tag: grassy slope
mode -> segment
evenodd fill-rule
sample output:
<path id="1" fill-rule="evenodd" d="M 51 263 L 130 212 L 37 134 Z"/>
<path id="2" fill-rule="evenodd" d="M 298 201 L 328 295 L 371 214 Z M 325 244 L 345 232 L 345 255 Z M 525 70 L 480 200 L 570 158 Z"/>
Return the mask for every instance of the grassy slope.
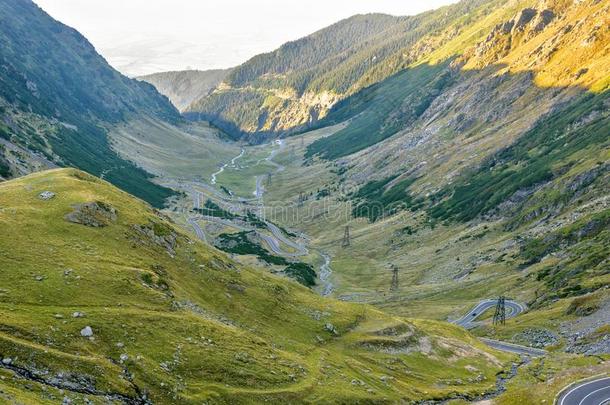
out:
<path id="1" fill-rule="evenodd" d="M 566 86 L 600 92 L 608 86 L 608 67 L 610 63 L 607 50 L 610 34 L 598 28 L 608 24 L 608 1 L 573 5 L 558 1 L 548 2 L 544 7 L 529 0 L 504 3 L 492 12 L 472 14 L 469 22 L 457 21 L 443 29 L 423 37 L 407 51 L 395 56 L 396 60 L 386 62 L 391 66 L 402 63 L 402 72 L 384 81 L 373 81 L 371 86 L 336 104 L 319 125 L 336 123 L 355 116 L 347 128 L 330 138 L 316 142 L 308 150 L 308 156 L 317 154 L 330 159 L 346 156 L 366 148 L 403 130 L 409 133 L 430 125 L 430 117 L 440 122 L 443 117 L 423 114 L 433 102 L 443 102 L 457 96 L 465 99 L 477 86 L 489 81 L 487 93 L 498 90 L 498 96 L 489 100 L 490 105 L 496 105 L 506 110 L 517 107 L 504 98 L 520 88 L 518 77 L 529 77 L 529 87 L 539 89 L 553 97 Z M 502 24 L 516 24 L 522 10 L 537 7 L 538 16 L 519 29 L 514 28 L 508 33 L 501 33 Z M 549 24 L 539 30 L 537 18 L 543 10 L 556 14 Z M 461 129 L 455 134 L 466 133 L 468 137 L 480 135 L 482 128 L 475 125 L 472 132 Z M 517 82 L 509 86 L 504 85 L 503 75 Z M 532 94 L 536 103 L 542 105 L 541 99 L 549 97 Z M 463 86 L 473 74 L 478 78 L 467 87 Z M 500 121 L 500 115 L 484 123 L 489 127 L 493 121 Z M 470 119 L 467 109 L 463 108 L 457 113 L 464 113 Z M 481 94 L 478 99 L 483 100 L 486 94 Z M 450 127 L 451 121 L 442 123 Z"/>
<path id="2" fill-rule="evenodd" d="M 431 321 L 402 320 L 364 306 L 323 299 L 294 283 L 245 267 L 237 267 L 219 252 L 191 239 L 140 201 L 94 177 L 67 168 L 32 175 L 0 184 L 0 225 L 12 237 L 0 239 L 1 270 L 0 311 L 0 358 L 13 358 L 13 366 L 35 371 L 46 381 L 61 371 L 65 381 L 84 375 L 98 391 L 132 397 L 144 392 L 156 403 L 246 402 L 269 400 L 274 402 L 313 401 L 339 402 L 360 400 L 435 397 L 457 392 L 480 392 L 493 386 L 499 365 L 483 346 L 458 328 Z M 67 389 L 61 395 L 57 389 L 12 377 L 12 372 L 2 367 L 1 398 L 24 403 L 55 402 L 63 396 L 83 397 Z M 102 228 L 91 228 L 63 220 L 74 204 L 101 200 L 118 210 L 117 222 Z M 148 224 L 158 237 L 175 233 L 178 239 L 174 257 L 150 238 L 138 234 L 133 226 Z M 410 332 L 401 344 L 396 336 L 381 336 L 375 332 L 391 326 Z M 36 198 L 44 189 L 56 192 L 56 197 L 46 202 Z M 86 325 L 93 327 L 94 339 L 81 338 L 79 331 Z M 405 353 L 383 354 L 380 347 L 404 347 Z M 504 354 L 492 353 L 500 363 L 508 359 Z M 336 328 L 337 336 L 324 327 L 328 322 Z M 70 316 L 75 310 L 86 314 L 80 318 Z M 88 394 L 89 399 L 102 403 L 102 398 Z M 385 382 L 379 378 L 384 375 L 395 378 Z M 478 374 L 483 374 L 482 382 L 474 382 Z M 120 362 L 120 354 L 127 354 L 129 358 Z M 472 382 L 467 385 L 457 384 L 458 380 Z"/>
<path id="3" fill-rule="evenodd" d="M 349 99 L 335 106 L 325 123 L 338 123 L 354 117 L 346 128 L 330 137 L 314 143 L 307 149 L 307 156 L 320 155 L 328 159 L 333 159 L 351 154 L 373 145 L 394 134 L 408 123 L 418 118 L 427 108 L 437 94 L 453 80 L 447 70 L 447 63 L 440 65 L 423 65 L 401 72 L 379 84 L 366 89 L 354 99 Z M 408 111 L 403 111 L 402 116 L 388 120 L 388 116 L 394 113 L 398 106 L 409 103 Z"/>
<path id="4" fill-rule="evenodd" d="M 596 146 L 572 150 L 568 148 L 548 148 L 551 164 L 556 172 L 552 181 L 525 200 L 512 207 L 506 205 L 500 212 L 504 217 L 479 218 L 467 223 L 451 222 L 431 228 L 426 213 L 420 210 L 413 213 L 409 211 L 372 223 L 351 218 L 352 208 L 340 198 L 346 193 L 333 188 L 346 187 L 347 192 L 358 190 L 331 172 L 337 168 L 327 163 L 319 162 L 309 166 L 301 166 L 302 160 L 293 158 L 284 173 L 277 176 L 267 195 L 269 203 L 277 205 L 294 201 L 299 192 L 324 187 L 333 189 L 329 199 L 318 201 L 310 200 L 302 208 L 287 207 L 288 215 L 274 217 L 280 223 L 305 231 L 312 237 L 315 244 L 333 255 L 332 269 L 336 295 L 356 300 L 372 302 L 397 313 L 444 319 L 458 316 L 478 300 L 503 293 L 525 302 L 535 303 L 542 310 L 532 312 L 532 324 L 544 325 L 544 307 L 556 297 L 567 299 L 607 284 L 604 270 L 608 264 L 599 253 L 607 248 L 608 232 L 590 231 L 577 239 L 573 236 L 585 229 L 597 229 L 595 224 L 602 224 L 607 212 L 605 206 L 607 175 L 600 163 L 608 160 L 608 146 L 602 142 Z M 389 293 L 391 274 L 388 263 L 396 263 L 400 269 L 400 291 Z M 351 226 L 351 247 L 343 249 L 339 246 L 346 224 Z M 545 133 L 554 129 L 541 123 L 542 131 L 536 131 L 522 142 L 537 136 L 552 141 Z M 574 134 L 587 126 L 573 124 L 564 113 L 566 126 L 576 128 Z M 584 120 L 596 129 L 604 119 L 597 115 L 597 120 Z M 595 130 L 573 139 L 595 139 Z M 509 338 L 524 326 L 507 330 L 505 337 Z M 289 162 L 288 152 L 277 155 L 277 160 Z M 571 319 L 562 310 L 556 319 Z M 300 143 L 295 139 L 288 142 L 287 149 Z M 557 130 L 569 138 L 573 137 L 568 130 Z M 320 138 L 306 136 L 307 143 Z M 481 192 L 473 191 L 472 196 L 482 196 Z M 330 212 L 325 216 L 317 216 L 325 210 Z M 578 109 L 567 107 L 572 113 Z M 558 255 L 561 259 L 545 255 Z"/>
<path id="5" fill-rule="evenodd" d="M 268 176 L 266 174 L 275 172 L 276 168 L 265 160 L 275 146 L 271 146 L 267 144 L 265 145 L 248 148 L 242 157 L 236 161 L 236 168 L 228 167 L 221 173 L 217 177 L 218 185 L 226 187 L 233 192 L 236 196 L 246 198 L 253 198 L 256 187 L 256 176 Z M 267 181 L 265 177 L 264 183 Z"/>
<path id="6" fill-rule="evenodd" d="M 158 120 L 147 118 L 129 120 L 127 123 L 114 127 L 109 133 L 113 149 L 125 159 L 132 161 L 149 172 L 163 178 L 202 178 L 208 180 L 212 173 L 216 172 L 221 164 L 226 163 L 239 154 L 241 148 L 236 144 L 226 142 L 221 139 L 221 132 L 202 123 L 177 126 Z"/>
<path id="7" fill-rule="evenodd" d="M 603 218 L 608 217 L 607 200 L 608 173 L 602 164 L 610 159 L 607 142 L 579 149 L 563 148 L 548 148 L 555 174 L 553 180 L 516 207 L 505 206 L 501 212 L 505 217 L 478 218 L 466 223 L 452 222 L 429 227 L 425 213 L 408 211 L 373 223 L 351 218 L 352 208 L 339 197 L 359 188 L 342 182 L 335 165 L 314 161 L 313 165 L 302 166 L 304 149 L 298 139 L 287 140 L 287 150 L 294 144 L 298 157 L 290 157 L 286 150 L 275 159 L 288 165 L 285 172 L 277 176 L 267 195 L 270 204 L 288 203 L 287 214 L 271 218 L 282 224 L 306 231 L 313 239 L 313 244 L 332 255 L 334 295 L 350 300 L 370 303 L 396 314 L 438 319 L 457 319 L 480 300 L 503 294 L 529 305 L 530 310 L 501 327 L 486 325 L 475 330 L 474 334 L 510 341 L 519 333 L 528 329 L 545 329 L 558 334 L 563 322 L 581 322 L 582 318 L 568 309 L 584 299 L 606 302 L 610 299 L 607 259 L 609 235 Z M 583 377 L 608 372 L 608 356 L 588 357 L 563 353 L 565 341 L 559 334 L 559 344 L 549 348 L 553 354 L 543 361 L 536 361 L 520 370 L 516 379 L 509 383 L 507 393 L 496 400 L 499 404 L 521 404 L 534 390 L 536 402 L 549 402 L 558 391 L 571 382 Z M 577 132 L 588 126 L 599 128 L 601 115 L 593 114 L 598 120 L 590 120 L 588 112 L 579 116 L 580 124 L 570 123 L 570 114 L 564 113 L 564 123 L 582 136 L 574 136 L 584 142 L 595 137 L 596 131 Z M 300 192 L 322 187 L 331 188 L 331 197 L 320 201 L 310 200 L 300 209 L 290 205 Z M 552 144 L 555 138 L 542 135 L 546 132 L 562 133 L 565 139 L 571 139 L 570 130 L 559 130 L 551 125 L 541 124 L 542 131 L 536 131 L 522 142 L 538 135 Z M 391 277 L 390 262 L 399 266 L 399 289 L 390 291 Z M 350 224 L 352 246 L 341 248 L 344 226 Z M 321 137 L 316 132 L 305 134 L 305 146 Z M 567 111 L 576 113 L 579 109 L 568 105 Z M 558 170 L 568 162 L 569 169 Z M 537 146 L 531 153 L 542 150 Z"/>

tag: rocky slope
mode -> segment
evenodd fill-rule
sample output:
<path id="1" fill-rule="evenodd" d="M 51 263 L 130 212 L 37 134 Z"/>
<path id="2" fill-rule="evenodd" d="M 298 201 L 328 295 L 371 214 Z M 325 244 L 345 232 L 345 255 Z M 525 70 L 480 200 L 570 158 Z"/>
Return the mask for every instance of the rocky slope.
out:
<path id="1" fill-rule="evenodd" d="M 106 129 L 132 116 L 148 116 L 175 123 L 181 118 L 175 108 L 149 84 L 129 79 L 110 67 L 87 40 L 75 30 L 56 21 L 30 1 L 6 0 L 0 3 L 0 66 L 0 137 L 2 141 L 0 152 L 0 176 L 7 178 L 44 167 L 72 165 L 103 176 L 123 188 L 159 206 L 171 192 L 149 182 L 147 173 L 120 158 L 112 151 L 106 135 Z"/>
<path id="2" fill-rule="evenodd" d="M 0 401 L 12 403 L 162 403 L 342 402 L 401 401 L 462 395 L 468 396 L 494 389 L 497 373 L 510 357 L 487 348 L 462 329 L 441 322 L 410 320 L 389 316 L 371 307 L 324 299 L 298 284 L 235 263 L 215 249 L 193 239 L 156 210 L 98 178 L 73 169 L 58 169 L 0 183 L 0 227 L 13 237 L 0 239 L 0 314 Z"/>
<path id="3" fill-rule="evenodd" d="M 209 95 L 225 78 L 230 73 L 231 69 L 218 69 L 205 71 L 193 70 L 157 73 L 139 77 L 137 79 L 150 83 L 162 94 L 168 97 L 178 110 L 183 111 L 192 103 L 197 100 Z"/>
<path id="4" fill-rule="evenodd" d="M 410 139 L 404 148 L 431 147 L 434 142 L 446 153 L 451 149 L 450 142 L 460 149 L 465 145 L 480 156 L 485 156 L 489 143 L 508 145 L 545 114 L 559 108 L 585 91 L 602 92 L 607 90 L 610 59 L 608 48 L 610 40 L 608 31 L 600 28 L 608 25 L 608 1 L 565 2 L 512 1 L 506 3 L 487 17 L 464 28 L 450 27 L 448 31 L 426 37 L 414 45 L 410 52 L 416 59 L 396 76 L 370 87 L 338 104 L 325 120 L 327 124 L 355 117 L 348 127 L 331 138 L 317 142 L 309 150 L 309 155 L 319 154 L 329 158 L 346 156 L 392 136 Z M 435 141 L 441 131 L 445 141 Z M 535 102 L 536 110 L 529 108 Z"/>

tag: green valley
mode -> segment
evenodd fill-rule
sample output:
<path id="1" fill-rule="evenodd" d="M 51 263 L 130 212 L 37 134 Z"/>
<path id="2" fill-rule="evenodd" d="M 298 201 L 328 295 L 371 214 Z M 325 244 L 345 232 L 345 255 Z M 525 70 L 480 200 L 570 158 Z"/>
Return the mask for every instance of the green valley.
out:
<path id="1" fill-rule="evenodd" d="M 464 0 L 415 15 L 358 14 L 226 69 L 168 71 L 131 79 L 116 71 L 79 32 L 53 19 L 30 0 L 0 0 L 0 322 L 0 404 L 216 404 L 281 403 L 507 405 L 536 404 L 601 405 L 610 395 L 610 239 L 610 0 Z M 134 38 L 133 62 L 158 51 Z M 145 18 L 158 4 L 133 18 Z"/>

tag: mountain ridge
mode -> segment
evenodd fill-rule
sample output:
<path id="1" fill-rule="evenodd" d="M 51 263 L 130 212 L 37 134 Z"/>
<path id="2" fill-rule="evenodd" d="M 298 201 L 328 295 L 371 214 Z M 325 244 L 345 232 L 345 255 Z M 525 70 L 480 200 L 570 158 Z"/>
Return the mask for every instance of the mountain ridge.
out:
<path id="1" fill-rule="evenodd" d="M 152 85 L 127 78 L 109 66 L 82 35 L 52 18 L 31 1 L 7 0 L 0 3 L 0 16 L 2 16 L 0 58 L 3 68 L 0 72 L 0 124 L 3 138 L 13 146 L 2 151 L 0 159 L 7 177 L 36 168 L 37 155 L 41 155 L 54 164 L 59 166 L 74 165 L 95 174 L 104 176 L 125 189 L 160 207 L 172 192 L 150 182 L 150 175 L 114 153 L 107 138 L 107 129 L 135 115 L 146 115 L 177 124 L 182 118 L 166 97 L 159 94 Z M 28 122 L 38 122 L 35 127 Z M 31 165 L 18 163 L 30 161 Z"/>
<path id="2" fill-rule="evenodd" d="M 259 139 L 266 134 L 270 135 L 305 128 L 325 115 L 330 107 L 340 99 L 371 83 L 358 83 L 362 75 L 378 64 L 382 64 L 396 52 L 415 43 L 421 37 L 478 10 L 482 13 L 490 12 L 483 6 L 499 2 L 484 0 L 468 0 L 414 16 L 398 17 L 376 14 L 356 16 L 341 21 L 304 38 L 286 44 L 275 51 L 257 56 L 244 64 L 235 68 L 222 87 L 210 96 L 192 104 L 186 112 L 187 116 L 192 118 L 200 114 L 234 136 L 248 136 Z M 330 41 L 331 48 L 320 46 L 329 42 L 326 38 L 340 37 L 338 42 Z M 384 72 L 376 81 L 390 75 Z M 248 111 L 243 110 L 246 103 Z"/>
<path id="3" fill-rule="evenodd" d="M 162 94 L 166 95 L 172 102 L 179 111 L 183 111 L 196 100 L 208 95 L 212 91 L 230 74 L 231 68 L 227 69 L 199 70 L 172 71 L 162 72 L 136 77 L 137 79 L 152 84 Z"/>
<path id="4" fill-rule="evenodd" d="M 24 403 L 329 403 L 462 402 L 488 400 L 498 405 L 548 402 L 572 381 L 609 371 L 610 252 L 610 0 L 471 0 L 413 17 L 365 15 L 350 18 L 250 61 L 193 89 L 191 84 L 208 73 L 162 73 L 158 85 L 175 100 L 205 91 L 204 112 L 187 111 L 184 116 L 213 122 L 185 122 L 172 105 L 149 84 L 127 79 L 108 66 L 82 36 L 52 20 L 29 2 L 0 0 L 0 62 L 0 177 L 0 204 L 0 226 L 8 237 L 0 238 L 0 401 Z M 525 360 L 482 344 L 487 339 L 524 346 L 516 351 L 542 356 Z M 510 301 L 505 321 L 492 315 L 499 296 Z"/>

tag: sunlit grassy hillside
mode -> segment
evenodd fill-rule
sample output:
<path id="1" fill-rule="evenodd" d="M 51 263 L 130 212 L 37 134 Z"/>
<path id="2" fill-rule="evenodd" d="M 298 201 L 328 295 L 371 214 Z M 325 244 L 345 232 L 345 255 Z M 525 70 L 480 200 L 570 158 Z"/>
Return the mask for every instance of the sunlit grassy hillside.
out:
<path id="1" fill-rule="evenodd" d="M 461 329 L 444 323 L 403 319 L 390 316 L 370 307 L 323 299 L 302 286 L 255 269 L 239 266 L 217 251 L 189 237 L 166 218 L 141 201 L 92 176 L 73 169 L 57 169 L 0 184 L 0 223 L 4 236 L 0 241 L 0 376 L 0 397 L 8 402 L 33 403 L 55 403 L 65 398 L 85 398 L 101 404 L 106 398 L 136 402 L 146 398 L 156 403 L 246 402 L 257 401 L 286 402 L 311 401 L 344 402 L 444 397 L 461 393 L 471 396 L 493 388 L 496 373 L 509 357 L 489 350 Z M 48 200 L 39 195 L 47 190 L 55 194 Z"/>

